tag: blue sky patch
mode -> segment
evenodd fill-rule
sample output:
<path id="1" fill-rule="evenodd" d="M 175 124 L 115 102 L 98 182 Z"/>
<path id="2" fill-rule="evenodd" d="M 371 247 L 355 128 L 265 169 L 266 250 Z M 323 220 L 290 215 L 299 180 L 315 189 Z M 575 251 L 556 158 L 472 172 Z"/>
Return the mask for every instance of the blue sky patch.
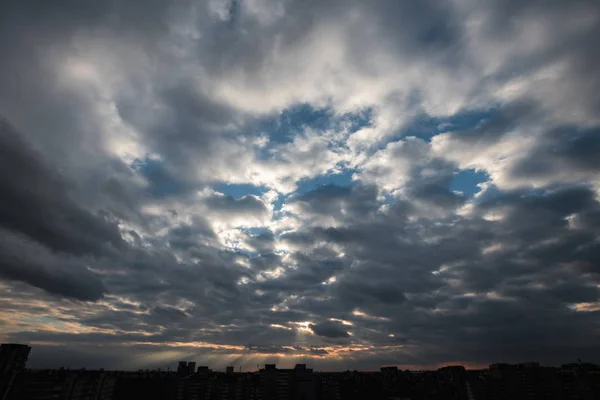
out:
<path id="1" fill-rule="evenodd" d="M 275 211 L 280 211 L 286 199 L 288 197 L 282 194 L 279 194 L 278 198 L 273 202 L 273 207 Z"/>
<path id="2" fill-rule="evenodd" d="M 362 127 L 370 125 L 373 117 L 373 108 L 369 108 L 356 113 L 346 114 L 342 119 L 343 122 L 349 122 L 350 124 L 349 128 L 348 128 L 350 132 L 354 132 L 362 128 Z"/>
<path id="3" fill-rule="evenodd" d="M 260 186 L 256 186 L 251 184 L 229 184 L 223 182 L 213 185 L 213 190 L 224 194 L 232 197 L 235 199 L 239 199 L 247 195 L 251 195 L 260 196 L 265 193 L 268 189 L 264 187 Z"/>
<path id="4" fill-rule="evenodd" d="M 469 169 L 457 172 L 454 177 L 450 183 L 449 188 L 452 191 L 458 191 L 462 192 L 465 196 L 472 197 L 481 190 L 477 185 L 481 183 L 485 182 L 489 180 L 488 174 L 482 171 L 478 171 L 473 169 Z"/>
<path id="5" fill-rule="evenodd" d="M 273 234 L 270 229 L 262 227 L 254 227 L 250 228 L 241 228 L 240 230 L 244 233 L 248 235 L 253 237 L 265 235 L 270 236 L 274 235 Z"/>
<path id="6" fill-rule="evenodd" d="M 365 109 L 355 113 L 350 113 L 340 116 L 335 116 L 333 111 L 329 108 L 315 108 L 307 104 L 303 104 L 283 110 L 278 116 L 262 119 L 256 123 L 256 125 L 250 128 L 257 133 L 268 135 L 270 142 L 270 147 L 277 144 L 291 143 L 297 135 L 307 128 L 319 131 L 345 126 L 351 133 L 371 123 L 373 112 L 371 108 Z"/>
<path id="7" fill-rule="evenodd" d="M 412 136 L 425 140 L 429 142 L 435 136 L 441 133 L 449 131 L 457 131 L 471 129 L 476 127 L 484 121 L 492 117 L 497 111 L 493 108 L 488 109 L 474 110 L 462 112 L 449 117 L 433 117 L 427 114 L 422 114 L 414 118 L 411 124 L 399 131 L 392 141 L 396 141 L 403 137 Z"/>
<path id="8" fill-rule="evenodd" d="M 292 142 L 297 134 L 302 131 L 304 127 L 311 127 L 312 129 L 321 130 L 327 129 L 331 125 L 332 115 L 332 111 L 327 108 L 314 108 L 306 104 L 304 104 L 286 109 L 277 116 L 264 119 L 258 122 L 256 129 L 259 133 L 267 134 L 272 143 L 288 143 Z"/>

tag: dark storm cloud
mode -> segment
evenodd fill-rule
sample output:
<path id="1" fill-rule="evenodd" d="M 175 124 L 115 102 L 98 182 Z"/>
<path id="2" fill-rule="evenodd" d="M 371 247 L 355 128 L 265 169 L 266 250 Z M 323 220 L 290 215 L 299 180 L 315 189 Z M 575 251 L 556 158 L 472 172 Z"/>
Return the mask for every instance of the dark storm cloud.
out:
<path id="1" fill-rule="evenodd" d="M 265 205 L 260 199 L 255 196 L 250 195 L 244 196 L 239 199 L 236 199 L 231 196 L 219 194 L 213 194 L 205 200 L 208 207 L 218 212 L 237 214 L 259 214 L 267 212 L 267 209 Z"/>
<path id="2" fill-rule="evenodd" d="M 565 173 L 577 176 L 592 176 L 600 171 L 600 132 L 598 128 L 581 131 L 573 127 L 563 127 L 549 132 L 526 157 L 518 162 L 511 171 L 511 175 L 517 178 L 542 178 L 550 181 L 554 176 L 560 176 Z"/>
<path id="3" fill-rule="evenodd" d="M 445 222 L 421 220 L 413 224 L 402 216 L 398 219 L 382 214 L 375 221 L 357 222 L 346 228 L 344 236 L 318 236 L 343 247 L 344 257 L 332 264 L 322 262 L 324 255 L 334 256 L 328 251 L 300 252 L 294 256 L 298 271 L 288 271 L 282 278 L 249 284 L 249 289 L 258 288 L 266 293 L 253 300 L 248 296 L 242 309 L 254 310 L 262 296 L 269 304 L 277 304 L 284 300 L 286 294 L 295 294 L 298 298 L 287 302 L 299 314 L 287 315 L 269 311 L 267 306 L 260 312 L 270 316 L 262 322 L 285 325 L 289 321 L 308 320 L 311 315 L 352 320 L 359 329 L 375 326 L 373 320 L 352 316 L 350 311 L 356 307 L 377 318 L 386 317 L 387 321 L 376 321 L 381 343 L 388 332 L 403 336 L 414 346 L 418 346 L 423 357 L 457 357 L 477 347 L 491 348 L 489 354 L 500 354 L 501 348 L 486 336 L 500 320 L 507 324 L 518 323 L 514 330 L 503 329 L 498 335 L 508 338 L 504 345 L 525 351 L 530 343 L 516 334 L 536 334 L 542 331 L 541 325 L 529 324 L 534 313 L 562 315 L 565 323 L 576 323 L 581 329 L 590 322 L 591 315 L 576 316 L 565 307 L 573 303 L 595 301 L 598 289 L 583 280 L 573 280 L 579 273 L 576 267 L 564 267 L 565 263 L 587 263 L 585 244 L 592 244 L 594 225 L 571 232 L 565 217 L 593 213 L 599 206 L 592 193 L 587 187 L 553 188 L 541 193 L 515 192 L 476 205 L 476 214 L 484 214 L 492 210 L 503 210 L 508 213 L 503 221 L 488 221 L 481 219 L 454 218 Z M 237 319 L 247 327 L 221 334 L 229 340 L 241 343 L 245 340 L 244 333 L 251 331 L 247 318 L 235 312 L 212 316 L 213 320 L 231 321 Z M 443 339 L 457 349 L 455 353 L 431 347 L 431 343 Z M 274 268 L 280 261 L 279 257 L 268 255 L 261 269 Z M 483 250 L 497 241 L 506 247 L 483 255 Z M 285 343 L 287 331 L 281 329 L 270 339 Z M 311 286 L 336 274 L 338 280 L 330 285 Z M 567 333 L 572 328 L 556 320 L 555 330 Z M 581 347 L 591 346 L 590 338 L 580 334 Z M 545 336 L 544 343 L 548 346 L 561 346 L 550 337 Z M 311 296 L 332 295 L 330 300 L 313 301 Z M 431 274 L 445 263 L 451 268 L 436 275 Z M 225 282 L 232 282 L 241 275 L 232 275 L 221 282 L 237 292 Z M 477 291 L 479 297 L 462 297 L 466 291 Z M 486 293 L 495 292 L 500 299 L 485 299 Z M 344 266 L 344 260 L 360 261 L 349 268 Z M 194 280 L 186 272 L 181 279 Z M 467 336 L 473 345 L 462 343 Z M 255 341 L 266 340 L 260 333 Z M 396 316 L 400 310 L 403 317 L 399 321 Z M 428 244 L 421 238 L 433 238 Z M 451 279 L 458 279 L 457 283 L 449 285 Z M 556 241 L 545 245 L 548 238 Z"/>
<path id="4" fill-rule="evenodd" d="M 520 214 L 517 216 L 523 216 L 528 213 L 532 219 L 537 212 L 542 213 L 546 211 L 556 217 L 565 216 L 581 211 L 588 210 L 598 205 L 595 192 L 588 185 L 573 185 L 572 186 L 556 187 L 548 187 L 538 191 L 518 190 L 506 193 L 500 197 L 494 200 L 485 201 L 478 205 L 480 209 L 484 210 L 501 207 L 505 205 L 511 206 L 511 211 Z M 510 222 L 517 222 L 516 219 Z"/>
<path id="5" fill-rule="evenodd" d="M 287 232 L 281 235 L 279 239 L 283 242 L 286 242 L 297 246 L 301 246 L 310 244 L 314 243 L 316 237 L 309 232 L 304 232 L 294 231 L 292 232 Z"/>
<path id="6" fill-rule="evenodd" d="M 25 4 L 15 0 L 10 0 L 3 3 L 2 12 L 2 23 L 3 29 L 16 36 L 21 32 L 41 31 L 53 36 L 43 39 L 55 43 L 65 40 L 83 30 L 91 30 L 100 28 L 112 30 L 125 35 L 132 35 L 149 41 L 164 32 L 171 5 L 168 1 L 161 0 L 139 1 L 133 1 L 126 4 L 118 4 L 109 2 L 95 3 L 84 3 L 68 0 L 61 0 L 50 3 L 43 0 L 34 0 Z M 40 39 L 25 35 L 22 39 L 26 41 Z"/>
<path id="7" fill-rule="evenodd" d="M 590 188 L 576 186 L 550 189 L 537 193 L 517 191 L 477 205 L 477 211 L 483 214 L 493 209 L 502 210 L 507 213 L 502 221 L 473 220 L 458 218 L 444 224 L 422 220 L 415 224 L 383 224 L 379 220 L 376 230 L 364 232 L 370 224 L 360 225 L 361 229 L 344 228 L 345 235 L 328 235 L 329 240 L 344 245 L 345 257 L 355 260 L 354 267 L 344 271 L 330 287 L 329 293 L 335 295 L 325 308 L 323 303 L 310 305 L 308 299 L 296 305 L 296 309 L 307 309 L 320 314 L 333 316 L 332 310 L 350 310 L 356 306 L 376 316 L 390 318 L 383 325 L 388 332 L 402 333 L 422 346 L 428 340 L 456 341 L 456 346 L 466 350 L 460 336 L 469 331 L 469 338 L 480 348 L 490 347 L 490 353 L 501 350 L 484 335 L 500 320 L 500 309 L 518 319 L 523 334 L 541 331 L 543 327 L 527 326 L 527 321 L 536 313 L 564 315 L 564 323 L 555 319 L 556 329 L 565 332 L 570 330 L 569 324 L 575 321 L 582 330 L 594 317 L 567 310 L 569 304 L 598 301 L 597 274 L 581 280 L 577 265 L 587 265 L 595 261 L 585 249 L 594 247 L 594 232 L 599 225 L 576 225 L 575 229 L 570 228 L 566 217 L 594 213 L 600 206 Z M 513 332 L 506 339 L 505 345 L 525 350 L 528 342 Z M 493 292 L 499 299 L 461 297 L 468 291 L 475 291 L 481 296 Z M 355 264 L 359 260 L 382 260 L 384 264 Z M 580 336 L 582 346 L 592 347 L 591 337 Z M 485 248 L 500 242 L 503 247 L 484 253 Z M 560 347 L 559 342 L 547 336 L 546 345 Z M 434 275 L 430 274 L 445 264 L 450 268 Z M 428 244 L 417 238 L 421 237 L 437 238 Z M 429 314 L 436 309 L 446 310 L 435 315 Z M 455 289 L 447 283 L 456 278 Z M 403 318 L 395 318 L 400 308 Z M 403 247 L 402 240 L 409 242 L 410 246 Z M 427 340 L 419 339 L 419 335 L 427 335 Z M 460 357 L 461 353 L 457 352 L 449 357 Z M 402 241 L 387 239 L 396 236 Z"/>
<path id="8" fill-rule="evenodd" d="M 249 236 L 246 242 L 250 246 L 259 253 L 263 254 L 272 252 L 274 248 L 275 240 L 273 233 L 270 231 L 264 232 L 257 235 L 249 235 Z"/>
<path id="9" fill-rule="evenodd" d="M 357 52 L 349 55 L 352 62 L 351 68 L 358 68 L 370 73 L 373 67 L 360 58 L 361 54 L 369 44 L 368 40 L 376 37 L 382 40 L 384 48 L 394 54 L 408 52 L 416 56 L 432 54 L 448 49 L 460 39 L 460 28 L 448 15 L 450 7 L 431 0 L 423 2 L 376 0 L 368 7 L 360 1 L 336 1 L 323 2 L 311 0 L 309 1 L 293 1 L 285 4 L 285 13 L 273 25 L 263 26 L 257 23 L 254 15 L 241 13 L 229 23 L 217 26 L 215 36 L 219 40 L 207 43 L 207 50 L 217 56 L 206 61 L 206 65 L 217 75 L 223 74 L 232 65 L 240 66 L 248 76 L 257 76 L 260 80 L 264 79 L 258 73 L 263 66 L 271 49 L 280 44 L 285 47 L 293 48 L 299 45 L 316 29 L 323 25 L 335 25 L 352 10 L 362 15 L 375 30 L 366 35 L 363 29 L 347 29 Z M 274 37 L 272 32 L 280 32 L 282 36 Z M 246 10 L 245 4 L 241 2 L 242 10 Z M 248 31 L 256 33 L 248 36 Z"/>
<path id="10" fill-rule="evenodd" d="M 143 46 L 150 45 L 164 29 L 169 5 L 161 0 L 140 3 L 136 2 L 118 6 L 113 3 L 93 3 L 85 4 L 68 0 L 54 2 L 36 1 L 25 3 L 14 1 L 3 2 L 0 14 L 0 48 L 4 54 L 12 54 L 1 67 L 0 82 L 0 112 L 25 129 L 24 134 L 34 137 L 46 146 L 45 151 L 69 159 L 83 154 L 68 154 L 64 150 L 73 149 L 85 154 L 89 151 L 89 145 L 96 153 L 101 146 L 101 138 L 98 134 L 98 115 L 94 113 L 92 100 L 88 96 L 89 92 L 79 92 L 63 85 L 64 79 L 60 72 L 60 60 L 65 61 L 77 51 L 76 40 L 102 30 L 107 35 L 114 34 Z M 33 102 L 38 106 L 33 108 L 29 106 Z M 91 150 L 87 155 L 92 157 Z"/>
<path id="11" fill-rule="evenodd" d="M 75 173 L 73 166 L 85 165 L 94 161 L 105 162 L 102 111 L 98 111 L 98 99 L 89 87 L 78 86 L 81 82 L 69 76 L 69 65 L 93 60 L 105 62 L 102 68 L 119 73 L 110 77 L 126 81 L 122 91 L 114 95 L 114 105 L 117 116 L 143 134 L 144 144 L 152 153 L 161 154 L 166 171 L 175 171 L 179 185 L 187 186 L 198 167 L 197 161 L 199 154 L 209 155 L 216 150 L 217 133 L 214 128 L 232 122 L 233 114 L 229 108 L 193 89 L 189 76 L 178 79 L 168 77 L 171 69 L 177 69 L 173 63 L 180 54 L 165 42 L 171 33 L 171 26 L 187 16 L 186 8 L 197 8 L 197 18 L 209 22 L 207 4 L 180 1 L 177 5 L 161 0 L 129 2 L 125 5 L 113 3 L 82 4 L 68 0 L 60 0 L 50 4 L 41 0 L 26 4 L 18 2 L 3 3 L 0 21 L 0 50 L 12 56 L 0 68 L 0 112 L 25 130 L 24 134 L 36 140 L 55 163 L 71 174 Z M 151 187 L 151 194 L 164 195 L 165 187 Z M 165 183 L 165 176 L 157 176 L 156 170 L 153 176 Z M 33 103 L 38 104 L 33 110 L 29 105 Z M 149 79 L 157 85 L 147 85 Z M 106 80 L 101 85 L 109 87 Z"/>
<path id="12" fill-rule="evenodd" d="M 172 111 L 178 113 L 174 116 L 176 121 L 181 121 L 189 118 L 198 121 L 202 121 L 207 124 L 214 126 L 220 126 L 225 125 L 231 122 L 233 110 L 226 106 L 218 103 L 204 95 L 194 90 L 193 82 L 183 82 L 177 86 L 163 91 L 160 96 L 169 106 Z M 187 133 L 187 136 L 180 137 L 182 146 L 186 144 L 186 140 L 195 141 L 203 136 L 197 134 L 197 129 L 193 129 L 193 132 L 178 132 L 179 134 Z"/>
<path id="13" fill-rule="evenodd" d="M 463 142 L 470 146 L 488 145 L 496 143 L 504 136 L 520 125 L 524 121 L 525 121 L 538 111 L 535 104 L 531 101 L 527 100 L 519 100 L 501 106 L 500 108 L 490 110 L 490 116 L 486 118 L 474 127 L 466 130 L 462 130 L 450 133 L 453 139 L 459 142 Z"/>
<path id="14" fill-rule="evenodd" d="M 297 204 L 302 212 L 307 213 L 333 217 L 337 219 L 351 218 L 354 217 L 367 218 L 377 210 L 377 200 L 376 202 L 377 191 L 376 187 L 372 186 L 355 185 L 351 187 L 344 187 L 332 185 L 325 185 L 304 194 L 295 197 L 290 200 L 288 204 L 295 205 Z"/>
<path id="15" fill-rule="evenodd" d="M 87 260 L 73 257 L 84 255 L 100 256 L 112 254 L 125 246 L 116 223 L 105 213 L 95 214 L 83 208 L 69 196 L 73 189 L 63 178 L 26 140 L 9 122 L 3 119 L 0 123 L 0 167 L 4 172 L 0 178 L 0 190 L 2 194 L 0 201 L 0 225 L 3 229 L 0 245 L 3 249 L 2 275 L 10 279 L 22 280 L 52 293 L 83 300 L 98 300 L 107 290 L 98 277 L 86 269 Z"/>
<path id="16" fill-rule="evenodd" d="M 151 311 L 152 314 L 162 320 L 169 320 L 175 322 L 187 318 L 188 316 L 186 313 L 178 309 L 171 307 L 167 307 L 155 306 Z"/>
<path id="17" fill-rule="evenodd" d="M 465 196 L 452 192 L 449 188 L 451 182 L 454 176 L 453 171 L 454 166 L 450 163 L 435 159 L 421 167 L 413 167 L 411 174 L 411 179 L 405 189 L 408 193 L 408 197 L 416 203 L 421 203 L 430 206 L 438 207 L 445 210 L 452 210 L 464 204 L 467 200 Z M 424 172 L 434 170 L 434 174 Z"/>
<path id="18" fill-rule="evenodd" d="M 595 262 L 587 251 L 582 251 L 595 243 L 593 230 L 578 228 L 570 228 L 566 219 L 569 215 L 591 209 L 596 210 L 599 205 L 590 195 L 590 191 L 580 188 L 569 188 L 559 191 L 553 191 L 516 202 L 512 202 L 509 195 L 505 202 L 500 201 L 497 206 L 508 210 L 508 216 L 500 222 L 494 223 L 494 240 L 502 246 L 479 258 L 474 258 L 439 275 L 460 278 L 464 291 L 488 292 L 493 291 L 517 302 L 524 301 L 531 301 L 539 307 L 548 307 L 547 312 L 579 302 L 593 302 L 598 300 L 597 275 L 582 278 L 576 265 L 586 265 Z"/>
<path id="19" fill-rule="evenodd" d="M 525 101 L 520 100 L 508 103 L 492 112 L 491 116 L 473 128 L 440 134 L 433 138 L 433 146 L 440 157 L 446 157 L 464 168 L 470 166 L 481 170 L 492 169 L 491 180 L 502 189 L 519 187 L 526 188 L 533 186 L 542 187 L 563 183 L 586 183 L 593 180 L 599 168 L 597 160 L 600 153 L 600 145 L 598 139 L 598 126 L 581 126 L 570 124 L 543 124 L 538 121 L 549 118 L 538 104 L 529 100 Z M 487 152 L 492 158 L 499 157 L 495 160 L 482 161 L 480 154 Z M 504 153 L 510 148 L 514 148 L 514 159 L 509 161 L 509 155 Z M 535 131 L 535 141 L 523 134 L 529 131 Z M 520 146 L 520 140 L 531 140 L 528 145 Z M 503 168 L 491 167 L 494 163 L 500 164 Z"/>
<path id="20" fill-rule="evenodd" d="M 404 302 L 406 298 L 401 288 L 392 284 L 385 282 L 348 282 L 342 279 L 339 285 L 340 294 L 340 298 L 349 303 L 359 306 L 370 306 L 374 302 L 389 305 L 398 304 Z M 381 273 L 381 269 L 376 270 Z"/>
<path id="21" fill-rule="evenodd" d="M 143 160 L 136 159 L 133 164 L 132 167 L 140 173 L 148 182 L 148 186 L 146 190 L 149 195 L 156 198 L 180 195 L 191 191 L 192 187 L 176 178 L 172 172 L 166 169 L 162 162 L 147 158 Z"/>
<path id="22" fill-rule="evenodd" d="M 435 205 L 445 209 L 452 209 L 464 204 L 466 200 L 464 196 L 454 193 L 447 188 L 451 180 L 447 178 L 437 182 L 433 181 L 427 183 L 421 182 L 414 188 L 412 188 L 412 195 L 414 195 L 415 199 L 421 200 Z"/>
<path id="23" fill-rule="evenodd" d="M 309 325 L 309 327 L 316 335 L 325 337 L 330 338 L 345 338 L 350 336 L 349 334 L 341 324 L 330 322 L 324 322 L 322 323 Z"/>
<path id="24" fill-rule="evenodd" d="M 544 29 L 548 36 L 546 43 L 539 50 L 507 61 L 499 77 L 518 76 L 528 70 L 536 70 L 558 60 L 566 61 L 566 68 L 561 77 L 568 85 L 566 97 L 590 115 L 596 114 L 600 107 L 600 102 L 596 94 L 600 85 L 600 79 L 595 72 L 600 65 L 600 52 L 594 42 L 600 35 L 600 28 L 597 23 L 582 29 L 573 29 L 578 23 L 583 15 L 589 17 L 592 21 L 600 16 L 600 8 L 595 0 L 578 0 L 571 2 L 556 0 L 546 2 L 493 0 L 482 3 L 486 9 L 486 22 L 483 26 L 483 31 L 492 37 L 508 39 L 519 29 L 523 29 L 528 23 L 542 22 Z"/>
<path id="25" fill-rule="evenodd" d="M 218 146 L 225 140 L 221 132 L 228 124 L 235 123 L 237 119 L 241 117 L 239 113 L 198 91 L 193 82 L 181 82 L 165 89 L 157 88 L 149 94 L 149 101 L 160 105 L 153 116 L 148 117 L 147 112 L 148 104 L 139 101 L 137 92 L 132 92 L 130 96 L 120 98 L 117 105 L 119 114 L 121 118 L 144 133 L 145 144 L 163 157 L 165 167 L 177 171 L 179 180 L 192 181 L 198 177 L 192 172 L 205 166 L 203 161 L 209 159 L 216 153 L 222 152 L 223 148 Z"/>
<path id="26" fill-rule="evenodd" d="M 215 233 L 205 220 L 196 216 L 190 224 L 183 224 L 174 228 L 169 231 L 168 240 L 169 245 L 174 249 L 188 249 L 198 245 L 207 239 L 212 239 L 215 237 Z"/>
<path id="27" fill-rule="evenodd" d="M 332 276 L 346 268 L 348 264 L 347 260 L 340 259 L 332 252 L 327 248 L 317 249 L 311 253 L 301 252 L 294 254 L 294 257 L 297 269 L 288 275 L 289 279 L 302 285 L 309 285 L 318 284 L 325 281 Z M 318 250 L 323 250 L 320 255 Z"/>
<path id="28" fill-rule="evenodd" d="M 25 282 L 33 286 L 43 289 L 52 294 L 85 301 L 94 301 L 102 297 L 107 290 L 98 276 L 86 269 L 85 261 L 67 256 L 54 254 L 46 248 L 23 236 L 0 228 L 0 277 Z"/>
<path id="29" fill-rule="evenodd" d="M 82 208 L 69 197 L 69 186 L 52 167 L 43 160 L 40 153 L 32 149 L 19 133 L 5 120 L 0 120 L 0 168 L 9 173 L 3 173 L 0 177 L 0 190 L 3 194 L 0 200 L 0 223 L 3 227 L 26 235 L 55 250 L 78 254 L 92 253 L 97 254 L 106 252 L 110 246 L 118 248 L 124 244 L 116 224 L 108 220 L 106 216 L 96 215 Z"/>

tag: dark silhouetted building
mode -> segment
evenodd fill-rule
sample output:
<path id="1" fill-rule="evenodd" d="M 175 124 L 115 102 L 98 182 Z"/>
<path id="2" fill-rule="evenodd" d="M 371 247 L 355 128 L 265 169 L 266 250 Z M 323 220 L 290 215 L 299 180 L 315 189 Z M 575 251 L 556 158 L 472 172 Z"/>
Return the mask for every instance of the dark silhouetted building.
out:
<path id="1" fill-rule="evenodd" d="M 199 366 L 197 369 L 197 373 L 201 374 L 202 373 L 206 374 L 207 373 L 211 372 L 210 368 L 207 366 Z"/>
<path id="2" fill-rule="evenodd" d="M 177 398 L 177 390 L 178 378 L 172 373 L 157 371 L 140 371 L 132 372 L 118 373 L 114 389 L 113 400 L 131 400 L 135 399 L 146 400 L 173 400 Z"/>
<path id="3" fill-rule="evenodd" d="M 21 345 L 3 345 L 0 354 L 0 371 L 5 382 L 3 400 L 241 400 L 543 400 L 600 400 L 600 365 L 581 363 L 566 364 L 559 368 L 541 366 L 536 363 L 514 364 L 492 364 L 489 369 L 467 371 L 463 366 L 449 366 L 433 371 L 403 371 L 394 366 L 383 367 L 378 372 L 314 372 L 304 364 L 297 364 L 291 369 L 278 369 L 275 364 L 268 364 L 257 372 L 236 373 L 231 365 L 223 371 L 213 371 L 207 366 L 196 367 L 196 362 L 181 361 L 176 372 L 143 370 L 132 372 L 72 370 L 25 370 L 29 347 Z"/>
<path id="4" fill-rule="evenodd" d="M 113 373 L 109 373 L 102 371 L 82 371 L 74 373 L 73 384 L 69 397 L 69 400 L 112 400 L 117 377 Z"/>
<path id="5" fill-rule="evenodd" d="M 196 367 L 196 362 L 179 361 L 178 365 L 177 374 L 178 377 L 185 377 L 194 374 Z"/>
<path id="6" fill-rule="evenodd" d="M 112 372 L 96 371 L 73 371 L 62 369 L 57 370 L 29 370 L 20 374 L 16 380 L 14 388 L 9 397 L 12 400 L 44 400 L 48 399 L 67 400 L 112 400 L 114 397 L 114 390 L 117 379 L 116 373 Z"/>
<path id="7" fill-rule="evenodd" d="M 28 371 L 20 374 L 17 379 L 14 388 L 9 397 L 10 400 L 44 400 L 49 399 L 68 400 L 73 388 L 76 375 L 64 369 L 58 370 Z"/>
<path id="8" fill-rule="evenodd" d="M 305 364 L 298 364 L 292 369 L 277 369 L 275 364 L 266 364 L 264 369 L 259 369 L 259 399 L 264 400 L 312 400 L 317 399 L 319 385 L 317 385 L 317 378 L 312 369 L 308 369 Z"/>
<path id="9" fill-rule="evenodd" d="M 31 347 L 21 344 L 0 344 L 0 400 L 8 399 L 8 396 L 11 391 L 17 377 L 25 369 Z"/>

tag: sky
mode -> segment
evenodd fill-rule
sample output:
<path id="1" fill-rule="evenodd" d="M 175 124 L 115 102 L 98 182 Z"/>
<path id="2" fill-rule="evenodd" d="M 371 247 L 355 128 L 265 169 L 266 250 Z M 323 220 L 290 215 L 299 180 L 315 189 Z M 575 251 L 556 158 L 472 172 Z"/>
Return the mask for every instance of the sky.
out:
<path id="1" fill-rule="evenodd" d="M 231 364 L 249 371 L 268 361 L 284 367 L 303 362 L 318 370 L 377 370 L 382 364 L 421 369 L 456 363 L 475 368 L 494 362 L 538 361 L 549 365 L 581 360 L 600 363 L 600 129 L 600 4 L 594 0 L 371 0 L 179 0 L 81 1 L 69 0 L 7 0 L 0 5 L 0 251 L 0 341 L 31 344 L 30 367 L 52 367 L 128 369 L 173 367 L 182 359 L 219 369 Z"/>

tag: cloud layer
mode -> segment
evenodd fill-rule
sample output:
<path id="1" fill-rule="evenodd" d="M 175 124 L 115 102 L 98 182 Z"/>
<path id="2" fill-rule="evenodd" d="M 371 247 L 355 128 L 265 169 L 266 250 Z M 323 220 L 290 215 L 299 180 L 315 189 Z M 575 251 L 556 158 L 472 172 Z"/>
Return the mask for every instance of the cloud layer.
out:
<path id="1" fill-rule="evenodd" d="M 372 1 L 220 0 L 167 2 L 161 0 L 92 4 L 61 0 L 5 3 L 0 7 L 0 52 L 11 55 L 0 63 L 0 226 L 0 334 L 4 340 L 32 343 L 33 366 L 54 366 L 57 354 L 71 366 L 118 368 L 163 367 L 192 356 L 216 367 L 233 364 L 251 367 L 268 360 L 288 365 L 300 360 L 322 369 L 372 369 L 381 365 L 432 366 L 450 362 L 480 365 L 493 361 L 537 360 L 551 364 L 581 358 L 600 362 L 597 340 L 600 308 L 600 70 L 600 8 L 595 1 Z"/>

